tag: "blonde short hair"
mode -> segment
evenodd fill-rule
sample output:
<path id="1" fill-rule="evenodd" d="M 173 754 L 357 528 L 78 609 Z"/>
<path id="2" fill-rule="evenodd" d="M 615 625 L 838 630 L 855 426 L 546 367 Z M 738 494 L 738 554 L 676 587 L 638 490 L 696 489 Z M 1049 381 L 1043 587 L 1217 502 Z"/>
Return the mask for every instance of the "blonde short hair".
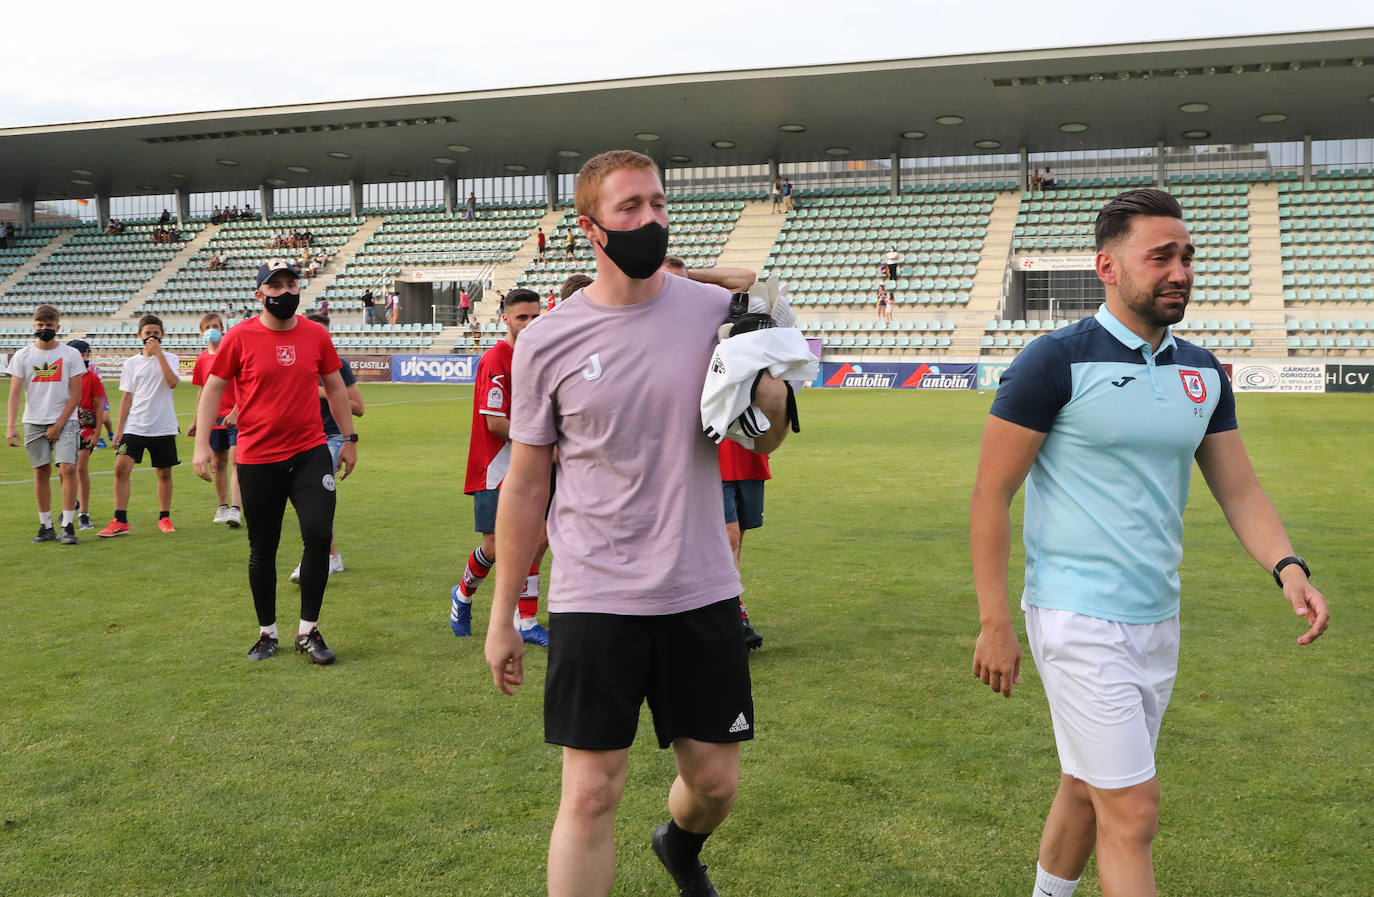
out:
<path id="1" fill-rule="evenodd" d="M 574 198 L 576 214 L 595 217 L 600 196 L 600 187 L 605 178 L 616 171 L 624 169 L 646 169 L 661 177 L 658 165 L 649 157 L 633 150 L 614 150 L 601 153 L 588 160 L 581 169 L 576 180 Z"/>

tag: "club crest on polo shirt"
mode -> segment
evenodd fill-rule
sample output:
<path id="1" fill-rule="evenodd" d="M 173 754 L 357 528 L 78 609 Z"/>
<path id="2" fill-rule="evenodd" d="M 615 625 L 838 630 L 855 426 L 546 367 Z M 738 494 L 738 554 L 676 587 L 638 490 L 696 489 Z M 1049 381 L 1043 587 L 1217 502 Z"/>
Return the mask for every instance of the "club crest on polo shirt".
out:
<path id="1" fill-rule="evenodd" d="M 1206 401 L 1207 396 L 1205 383 L 1200 373 L 1195 370 L 1180 369 L 1179 374 L 1184 386 L 1185 391 L 1189 398 L 1196 403 L 1202 403 Z"/>
<path id="2" fill-rule="evenodd" d="M 494 386 L 489 389 L 486 404 L 489 409 L 502 409 L 504 402 L 504 394 L 502 389 L 498 386 Z"/>
<path id="3" fill-rule="evenodd" d="M 275 347 L 276 361 L 283 366 L 293 366 L 296 360 L 296 347 L 293 345 L 283 345 Z"/>

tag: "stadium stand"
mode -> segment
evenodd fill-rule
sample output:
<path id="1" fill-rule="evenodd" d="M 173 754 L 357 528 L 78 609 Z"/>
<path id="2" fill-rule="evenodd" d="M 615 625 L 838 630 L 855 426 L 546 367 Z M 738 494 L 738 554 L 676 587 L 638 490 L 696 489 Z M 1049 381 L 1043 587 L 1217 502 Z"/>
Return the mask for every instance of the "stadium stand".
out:
<path id="1" fill-rule="evenodd" d="M 112 315 L 175 256 L 200 230 L 199 224 L 184 226 L 178 231 L 175 243 L 156 243 L 152 241 L 153 225 L 131 224 L 123 235 L 108 236 L 91 226 L 84 226 L 4 294 L 3 303 L 7 309 L 31 313 L 34 305 L 43 302 L 58 302 L 65 315 Z"/>
<path id="2" fill-rule="evenodd" d="M 249 299 L 253 273 L 266 258 L 276 256 L 296 258 L 304 249 L 267 248 L 268 239 L 284 232 L 309 230 L 312 238 L 311 255 L 323 248 L 331 256 L 357 229 L 362 220 L 346 216 L 281 216 L 266 223 L 258 221 L 237 221 L 224 224 L 210 241 L 193 255 L 166 283 L 143 302 L 138 312 L 165 315 L 219 312 L 239 308 Z M 225 269 L 209 271 L 210 258 L 216 255 L 227 258 Z"/>
<path id="3" fill-rule="evenodd" d="M 529 203 L 506 205 L 480 205 L 475 220 L 466 220 L 432 209 L 387 212 L 373 236 L 363 245 L 318 298 L 328 300 L 332 312 L 361 312 L 361 294 L 368 289 L 379 293 L 389 287 L 392 279 L 403 267 L 493 265 L 509 261 L 543 214 L 543 205 Z"/>
<path id="4" fill-rule="evenodd" d="M 1308 184 L 1288 183 L 1279 184 L 1280 234 L 1284 307 L 1302 313 L 1286 317 L 1287 347 L 1292 354 L 1332 353 L 1362 354 L 1370 349 L 1368 314 L 1374 304 L 1374 179 L 1368 169 L 1328 173 Z"/>

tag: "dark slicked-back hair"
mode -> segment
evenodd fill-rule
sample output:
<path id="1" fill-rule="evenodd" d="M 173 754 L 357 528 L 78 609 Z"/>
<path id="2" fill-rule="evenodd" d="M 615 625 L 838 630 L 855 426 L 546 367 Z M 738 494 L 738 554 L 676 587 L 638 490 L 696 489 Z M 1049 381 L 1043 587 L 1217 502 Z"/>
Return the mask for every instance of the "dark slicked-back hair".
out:
<path id="1" fill-rule="evenodd" d="M 145 314 L 139 319 L 138 329 L 141 331 L 145 326 L 154 325 L 165 331 L 165 327 L 161 319 L 155 315 L 151 314 Z"/>
<path id="2" fill-rule="evenodd" d="M 1111 200 L 1098 214 L 1095 225 L 1095 249 L 1100 252 L 1107 245 L 1129 232 L 1134 217 L 1171 217 L 1177 219 L 1183 219 L 1182 207 L 1170 193 L 1156 189 L 1137 189 L 1125 192 Z"/>
<path id="3" fill-rule="evenodd" d="M 537 304 L 541 302 L 541 298 L 535 291 L 525 288 L 515 288 L 506 293 L 503 302 L 503 309 L 508 308 L 511 304 L 521 302 L 533 302 Z"/>

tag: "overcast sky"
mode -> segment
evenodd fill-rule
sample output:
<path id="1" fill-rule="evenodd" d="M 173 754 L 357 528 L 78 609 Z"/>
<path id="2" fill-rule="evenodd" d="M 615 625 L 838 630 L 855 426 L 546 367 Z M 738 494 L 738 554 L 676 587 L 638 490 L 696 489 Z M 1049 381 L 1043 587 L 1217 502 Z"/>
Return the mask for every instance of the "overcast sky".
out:
<path id="1" fill-rule="evenodd" d="M 1051 2 L 888 0 L 770 3 L 735 0 L 475 3 L 432 0 L 365 0 L 366 10 L 349 3 L 307 4 L 262 0 L 219 2 L 87 0 L 76 4 L 40 1 L 3 4 L 6 77 L 0 93 L 0 127 L 298 103 L 448 92 L 678 73 L 1162 40 L 1374 26 L 1374 13 L 1362 3 L 1303 5 L 1230 0 L 1142 7 L 1107 0 Z"/>

